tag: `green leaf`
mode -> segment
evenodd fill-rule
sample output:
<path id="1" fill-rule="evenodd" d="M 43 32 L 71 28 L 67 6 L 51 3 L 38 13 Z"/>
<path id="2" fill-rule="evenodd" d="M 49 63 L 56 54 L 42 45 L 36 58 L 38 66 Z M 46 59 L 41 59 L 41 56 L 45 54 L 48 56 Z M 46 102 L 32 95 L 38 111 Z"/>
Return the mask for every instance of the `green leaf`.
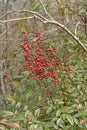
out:
<path id="1" fill-rule="evenodd" d="M 0 130 L 5 130 L 5 127 L 0 125 Z"/>
<path id="2" fill-rule="evenodd" d="M 20 127 L 18 123 L 16 122 L 11 122 L 2 120 L 1 122 L 0 120 L 0 124 L 7 126 L 18 128 Z"/>
<path id="3" fill-rule="evenodd" d="M 78 126 L 79 123 L 77 119 L 75 118 L 74 117 L 74 121 Z"/>
<path id="4" fill-rule="evenodd" d="M 16 105 L 16 107 L 17 109 L 21 107 L 21 102 L 18 102 Z"/>
<path id="5" fill-rule="evenodd" d="M 49 114 L 53 109 L 52 105 L 51 107 L 48 108 L 46 112 L 46 114 Z"/>
<path id="6" fill-rule="evenodd" d="M 56 123 L 58 127 L 59 126 L 60 126 L 62 122 L 62 120 L 63 119 L 59 118 Z"/>
<path id="7" fill-rule="evenodd" d="M 71 125 L 75 124 L 74 123 L 73 118 L 71 115 L 66 115 L 66 119 L 68 120 Z"/>
<path id="8" fill-rule="evenodd" d="M 35 11 L 37 11 L 39 8 L 39 4 L 36 4 L 33 9 Z"/>
<path id="9" fill-rule="evenodd" d="M 11 116 L 13 116 L 15 114 L 9 111 L 1 111 L 0 113 L 0 117 L 1 119 L 4 118 Z"/>
<path id="10" fill-rule="evenodd" d="M 57 110 L 56 115 L 56 117 L 60 116 L 61 112 L 60 110 Z"/>
<path id="11" fill-rule="evenodd" d="M 17 82 L 21 82 L 25 77 L 26 76 L 19 76 L 13 79 L 13 80 Z"/>
<path id="12" fill-rule="evenodd" d="M 57 130 L 58 130 L 58 126 L 54 125 L 54 129 Z"/>
<path id="13" fill-rule="evenodd" d="M 19 114 L 21 115 L 14 116 L 14 117 L 9 120 L 13 121 L 24 121 L 25 120 L 24 115 L 25 114 Z"/>
<path id="14" fill-rule="evenodd" d="M 37 118 L 40 114 L 40 109 L 39 109 L 35 110 L 34 116 L 35 115 Z"/>

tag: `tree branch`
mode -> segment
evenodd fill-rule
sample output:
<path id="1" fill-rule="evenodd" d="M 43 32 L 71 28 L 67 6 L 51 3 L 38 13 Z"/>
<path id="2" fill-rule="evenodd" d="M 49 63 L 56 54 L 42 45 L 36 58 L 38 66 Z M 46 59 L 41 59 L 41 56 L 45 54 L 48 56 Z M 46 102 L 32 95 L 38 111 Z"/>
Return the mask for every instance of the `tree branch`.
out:
<path id="1" fill-rule="evenodd" d="M 5 20 L 0 20 L 0 24 L 1 23 L 13 22 L 21 20 L 25 20 L 34 18 L 34 16 L 30 16 L 32 17 L 28 17 L 18 18 Z"/>
<path id="2" fill-rule="evenodd" d="M 60 27 L 64 30 L 77 42 L 86 53 L 87 51 L 87 49 L 77 36 L 70 31 L 66 26 L 62 24 L 57 21 L 56 21 L 53 19 L 48 19 L 46 18 L 42 15 L 37 12 L 28 10 L 24 9 L 26 10 L 16 10 L 12 12 L 17 12 L 22 13 L 27 12 L 33 14 L 34 17 L 42 22 L 45 24 L 52 24 Z M 9 22 L 13 22 L 13 21 L 26 19 L 33 18 L 33 17 L 26 17 L 22 18 L 10 19 L 6 21 L 7 20 L 2 21 L 4 20 L 0 20 L 1 23 Z M 45 7 L 44 6 L 44 8 L 45 8 Z M 45 11 L 45 13 L 46 13 L 46 12 Z"/>

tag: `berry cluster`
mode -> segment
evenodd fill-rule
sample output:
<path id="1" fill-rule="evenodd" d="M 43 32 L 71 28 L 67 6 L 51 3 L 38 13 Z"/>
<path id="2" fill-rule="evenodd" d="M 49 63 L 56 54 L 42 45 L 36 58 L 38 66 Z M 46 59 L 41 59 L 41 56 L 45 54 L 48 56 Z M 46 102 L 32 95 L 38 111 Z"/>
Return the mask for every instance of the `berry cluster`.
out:
<path id="1" fill-rule="evenodd" d="M 39 32 L 36 32 L 35 35 L 35 42 L 28 42 L 28 40 L 26 36 L 26 34 L 27 33 L 23 32 L 24 36 L 24 42 L 22 46 L 22 52 L 24 57 L 26 61 L 24 65 L 24 68 L 28 70 L 29 72 L 28 78 L 33 77 L 36 79 L 43 80 L 45 78 L 49 78 L 53 81 L 51 82 L 57 83 L 59 82 L 59 78 L 57 72 L 58 66 L 61 64 L 63 66 L 65 66 L 65 64 L 62 64 L 60 63 L 58 58 L 58 54 L 56 50 L 56 48 L 49 47 L 49 46 L 44 44 L 42 37 L 41 37 Z M 70 66 L 69 65 L 65 67 L 63 67 L 64 69 L 64 71 L 70 72 L 71 70 Z"/>

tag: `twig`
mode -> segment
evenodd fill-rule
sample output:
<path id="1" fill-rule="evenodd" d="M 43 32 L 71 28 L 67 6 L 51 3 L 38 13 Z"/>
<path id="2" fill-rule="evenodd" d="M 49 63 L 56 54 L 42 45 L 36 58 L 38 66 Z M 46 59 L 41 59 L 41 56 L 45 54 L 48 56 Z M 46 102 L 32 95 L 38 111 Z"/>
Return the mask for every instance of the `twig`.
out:
<path id="1" fill-rule="evenodd" d="M 6 20 L 0 20 L 0 24 L 1 23 L 13 22 L 21 20 L 31 19 L 35 17 L 33 16 L 29 17 L 25 17 L 21 18 L 10 19 Z"/>
<path id="2" fill-rule="evenodd" d="M 46 15 L 52 20 L 54 20 L 47 11 L 42 1 L 43 0 L 39 0 L 44 10 Z"/>
<path id="3" fill-rule="evenodd" d="M 44 20 L 40 17 L 38 17 L 35 13 L 34 16 L 36 18 L 45 24 L 46 22 L 47 24 L 47 19 L 46 21 Z"/>
<path id="4" fill-rule="evenodd" d="M 78 26 L 82 23 L 78 22 L 77 22 L 75 29 L 75 36 L 77 36 L 77 32 Z"/>
<path id="5" fill-rule="evenodd" d="M 8 11 L 1 16 L 0 15 L 0 19 L 3 19 L 7 14 L 16 13 L 22 13 L 23 10 L 12 10 Z"/>

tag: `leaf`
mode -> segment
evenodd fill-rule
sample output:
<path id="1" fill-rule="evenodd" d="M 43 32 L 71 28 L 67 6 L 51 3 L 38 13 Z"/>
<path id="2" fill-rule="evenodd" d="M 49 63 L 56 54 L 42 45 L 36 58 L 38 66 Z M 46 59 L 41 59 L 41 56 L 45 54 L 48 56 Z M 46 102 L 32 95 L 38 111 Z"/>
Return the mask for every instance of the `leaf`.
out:
<path id="1" fill-rule="evenodd" d="M 85 127 L 87 128 L 87 123 L 85 123 Z"/>
<path id="2" fill-rule="evenodd" d="M 65 11 L 65 18 L 67 22 L 69 21 L 68 12 L 69 12 L 67 7 L 66 9 L 65 7 L 64 13 Z"/>
<path id="3" fill-rule="evenodd" d="M 34 9 L 33 7 L 33 11 L 35 11 L 39 9 L 39 4 L 35 4 Z"/>
<path id="4" fill-rule="evenodd" d="M 8 96 L 7 95 L 6 100 L 10 101 L 14 101 L 14 100 L 12 96 Z"/>
<path id="5" fill-rule="evenodd" d="M 39 109 L 35 110 L 34 116 L 35 115 L 37 118 L 40 114 L 40 109 Z"/>
<path id="6" fill-rule="evenodd" d="M 66 118 L 70 123 L 72 126 L 74 124 L 73 117 L 70 115 L 66 115 Z"/>
<path id="7" fill-rule="evenodd" d="M 0 121 L 1 126 L 2 125 L 14 127 L 19 128 L 20 127 L 18 123 L 14 122 L 4 121 Z"/>
<path id="8" fill-rule="evenodd" d="M 25 77 L 26 76 L 19 76 L 13 79 L 13 80 L 17 82 L 21 82 Z"/>
<path id="9" fill-rule="evenodd" d="M 74 122 L 78 125 L 79 121 L 78 123 L 78 119 L 74 118 Z"/>
<path id="10" fill-rule="evenodd" d="M 61 105 L 65 103 L 63 101 L 60 101 L 57 103 Z"/>
<path id="11" fill-rule="evenodd" d="M 24 121 L 24 116 L 25 115 L 21 114 L 17 116 L 16 116 L 11 119 L 11 121 Z"/>
<path id="12" fill-rule="evenodd" d="M 62 122 L 62 120 L 63 119 L 59 118 L 56 123 L 58 127 L 59 126 L 60 126 Z"/>
<path id="13" fill-rule="evenodd" d="M 62 114 L 63 121 L 64 120 L 66 119 L 66 115 L 68 114 Z"/>
<path id="14" fill-rule="evenodd" d="M 46 114 L 48 114 L 54 109 L 51 107 L 49 107 L 46 112 Z"/>
<path id="15" fill-rule="evenodd" d="M 21 106 L 21 102 L 20 102 L 16 104 L 16 108 L 20 108 Z"/>
<path id="16" fill-rule="evenodd" d="M 5 127 L 0 125 L 0 130 L 5 130 Z"/>
<path id="17" fill-rule="evenodd" d="M 56 115 L 56 117 L 60 116 L 61 112 L 60 110 L 57 110 Z"/>
<path id="18" fill-rule="evenodd" d="M 54 125 L 54 129 L 57 130 L 58 130 L 58 126 Z"/>
<path id="19" fill-rule="evenodd" d="M 3 111 L 1 112 L 0 113 L 0 118 L 5 118 L 11 116 L 13 116 L 15 114 L 9 111 Z"/>
<path id="20" fill-rule="evenodd" d="M 30 113 L 28 109 L 25 114 L 25 118 L 28 118 L 29 117 L 29 113 Z"/>

